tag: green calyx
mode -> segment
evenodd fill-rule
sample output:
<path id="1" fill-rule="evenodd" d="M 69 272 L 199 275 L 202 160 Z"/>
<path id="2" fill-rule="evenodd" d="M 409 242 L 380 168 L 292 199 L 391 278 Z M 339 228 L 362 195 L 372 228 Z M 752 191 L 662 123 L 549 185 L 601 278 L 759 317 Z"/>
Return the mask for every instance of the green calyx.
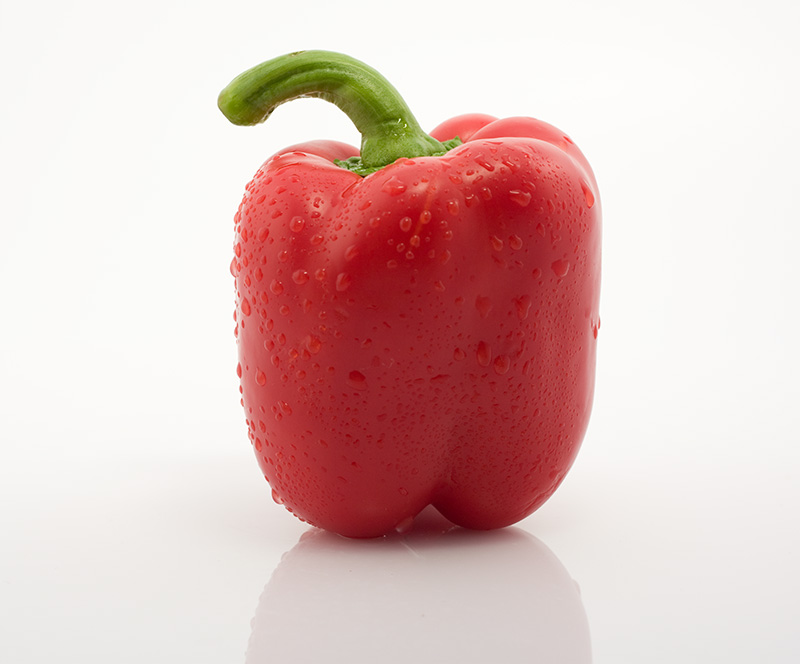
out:
<path id="1" fill-rule="evenodd" d="M 344 168 L 362 176 L 368 175 L 379 170 L 390 163 L 393 163 L 396 159 L 374 166 L 365 165 L 363 157 L 352 157 L 346 160 L 333 160 L 337 166 Z M 441 150 L 433 152 L 427 151 L 414 154 L 410 153 L 402 156 L 409 158 L 417 156 L 440 156 L 452 149 L 462 144 L 461 138 L 456 137 L 440 144 Z"/>
<path id="2" fill-rule="evenodd" d="M 378 72 L 361 62 L 343 54 L 325 51 L 301 51 L 267 61 L 239 75 L 219 94 L 218 107 L 231 122 L 238 125 L 254 125 L 265 121 L 278 105 L 302 97 L 317 97 L 333 103 L 348 115 L 362 135 L 361 156 L 335 163 L 364 177 L 399 159 L 426 156 L 439 156 L 462 143 L 458 137 L 443 143 L 425 133 L 396 89 Z"/>

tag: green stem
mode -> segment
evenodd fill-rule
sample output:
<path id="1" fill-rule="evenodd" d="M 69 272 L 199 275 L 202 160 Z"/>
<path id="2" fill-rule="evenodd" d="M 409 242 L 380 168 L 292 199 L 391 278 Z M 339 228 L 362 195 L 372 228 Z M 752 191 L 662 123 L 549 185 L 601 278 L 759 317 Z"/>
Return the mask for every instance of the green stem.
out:
<path id="1" fill-rule="evenodd" d="M 361 158 L 337 163 L 362 175 L 378 170 L 402 157 L 438 156 L 461 143 L 459 139 L 441 143 L 424 132 L 397 90 L 378 72 L 361 62 L 343 54 L 325 51 L 301 51 L 267 61 L 239 75 L 219 95 L 218 104 L 221 111 L 233 123 L 239 125 L 254 125 L 264 121 L 279 104 L 303 97 L 317 97 L 333 103 L 348 115 L 362 135 Z"/>

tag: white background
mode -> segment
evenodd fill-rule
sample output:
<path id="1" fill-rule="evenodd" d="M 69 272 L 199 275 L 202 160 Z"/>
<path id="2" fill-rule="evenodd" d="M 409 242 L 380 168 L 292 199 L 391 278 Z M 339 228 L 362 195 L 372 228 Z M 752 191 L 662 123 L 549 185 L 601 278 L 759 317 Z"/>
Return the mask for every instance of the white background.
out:
<path id="1" fill-rule="evenodd" d="M 0 661 L 14 664 L 57 661 L 82 663 L 448 661 L 681 663 L 800 662 L 798 543 L 798 270 L 800 177 L 798 4 L 787 0 L 636 2 L 321 2 L 3 2 L 0 6 L 0 312 Z M 252 456 L 236 388 L 230 263 L 234 213 L 246 182 L 272 151 L 301 140 L 326 137 L 358 144 L 356 131 L 339 109 L 314 99 L 287 104 L 260 128 L 234 128 L 216 110 L 216 95 L 236 74 L 265 59 L 303 48 L 339 50 L 366 61 L 395 83 L 426 129 L 464 112 L 536 116 L 570 133 L 596 169 L 604 211 L 604 268 L 597 392 L 592 422 L 577 463 L 555 497 L 517 527 L 484 536 L 428 524 L 405 537 L 356 544 L 308 528 L 274 504 Z"/>

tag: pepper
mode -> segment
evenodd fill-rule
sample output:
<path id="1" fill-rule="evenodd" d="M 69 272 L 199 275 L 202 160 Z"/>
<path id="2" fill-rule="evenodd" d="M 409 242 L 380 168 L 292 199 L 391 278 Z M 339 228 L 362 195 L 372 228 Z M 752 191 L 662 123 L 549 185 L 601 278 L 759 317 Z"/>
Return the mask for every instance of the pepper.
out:
<path id="1" fill-rule="evenodd" d="M 235 124 L 250 125 L 264 121 L 278 104 L 300 97 L 319 97 L 346 111 L 362 135 L 361 150 L 335 141 L 316 141 L 285 148 L 267 160 L 249 183 L 235 218 L 234 258 L 230 267 L 236 283 L 236 327 L 242 400 L 252 445 L 275 501 L 306 522 L 349 537 L 372 537 L 411 527 L 414 517 L 431 503 L 454 524 L 476 529 L 494 529 L 518 522 L 542 505 L 563 481 L 584 438 L 592 406 L 599 314 L 601 215 L 596 181 L 588 162 L 570 138 L 549 124 L 525 116 L 503 119 L 474 114 L 451 118 L 426 135 L 396 90 L 377 71 L 343 54 L 310 50 L 278 57 L 241 74 L 219 95 L 219 108 Z"/>

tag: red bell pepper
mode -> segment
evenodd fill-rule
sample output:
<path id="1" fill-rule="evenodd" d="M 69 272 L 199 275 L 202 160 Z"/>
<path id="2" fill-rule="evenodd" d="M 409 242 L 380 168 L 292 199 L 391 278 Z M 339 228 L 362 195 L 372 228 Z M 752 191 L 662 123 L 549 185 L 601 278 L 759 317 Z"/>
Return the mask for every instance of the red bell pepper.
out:
<path id="1" fill-rule="evenodd" d="M 219 107 L 234 124 L 257 124 L 280 103 L 303 96 L 321 97 L 343 108 L 362 133 L 361 150 L 326 140 L 288 147 L 266 161 L 248 185 L 235 219 L 235 254 L 231 268 L 236 280 L 240 391 L 255 455 L 277 501 L 306 522 L 350 537 L 370 537 L 408 528 L 419 511 L 431 504 L 455 524 L 478 529 L 504 527 L 530 515 L 557 489 L 574 460 L 588 424 L 593 395 L 599 295 L 601 218 L 596 181 L 584 156 L 564 133 L 536 119 L 467 115 L 454 118 L 425 135 L 398 93 L 382 76 L 362 63 L 340 54 L 312 50 L 276 58 L 239 75 L 220 95 Z"/>

